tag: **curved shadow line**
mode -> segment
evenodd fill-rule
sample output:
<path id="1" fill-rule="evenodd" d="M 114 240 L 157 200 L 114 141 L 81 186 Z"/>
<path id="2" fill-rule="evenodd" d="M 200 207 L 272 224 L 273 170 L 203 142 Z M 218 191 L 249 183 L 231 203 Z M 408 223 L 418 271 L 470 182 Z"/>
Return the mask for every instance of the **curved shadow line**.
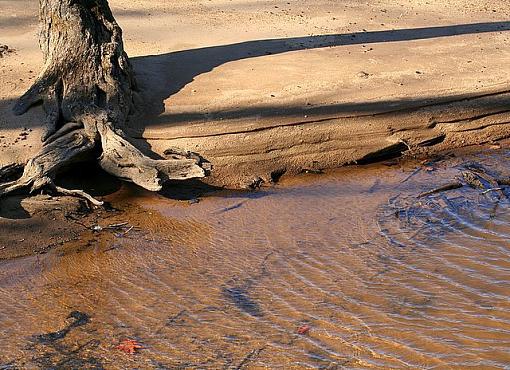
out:
<path id="1" fill-rule="evenodd" d="M 226 63 L 239 60 L 294 51 L 362 44 L 397 42 L 429 39 L 462 35 L 510 31 L 510 20 L 500 22 L 491 22 L 420 28 L 324 35 L 248 41 L 232 44 L 172 52 L 166 54 L 137 57 L 131 59 L 147 102 L 149 102 L 147 109 L 147 117 L 154 117 L 164 112 L 164 100 L 179 91 L 196 77 Z"/>

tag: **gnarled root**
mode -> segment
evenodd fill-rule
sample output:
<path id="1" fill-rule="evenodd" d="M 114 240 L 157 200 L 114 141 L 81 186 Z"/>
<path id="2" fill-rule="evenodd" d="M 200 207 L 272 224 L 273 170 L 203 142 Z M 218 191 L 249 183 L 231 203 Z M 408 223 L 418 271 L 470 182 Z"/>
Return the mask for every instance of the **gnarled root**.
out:
<path id="1" fill-rule="evenodd" d="M 103 152 L 100 161 L 100 165 L 104 170 L 113 175 L 126 180 L 131 181 L 140 186 L 151 191 L 159 191 L 162 187 L 162 183 L 168 180 L 180 180 L 204 177 L 205 173 L 198 160 L 194 159 L 190 159 L 182 155 L 174 155 L 171 160 L 155 160 L 145 156 L 128 141 L 121 132 L 115 132 L 109 123 L 104 123 L 100 133 L 102 148 Z"/>
<path id="2" fill-rule="evenodd" d="M 94 148 L 95 143 L 87 134 L 83 128 L 79 128 L 58 138 L 44 146 L 38 154 L 25 165 L 22 176 L 16 180 L 0 184 L 0 196 L 6 195 L 12 192 L 28 188 L 31 193 L 46 187 L 52 190 L 69 195 L 76 195 L 86 199 L 95 205 L 103 204 L 86 193 L 79 191 L 70 191 L 58 187 L 53 184 L 53 177 L 63 168 L 81 160 L 85 154 Z"/>
<path id="3" fill-rule="evenodd" d="M 45 67 L 37 81 L 19 100 L 13 109 L 16 114 L 23 114 L 34 104 L 42 101 L 46 117 L 44 124 L 43 147 L 39 153 L 26 164 L 22 176 L 17 180 L 0 184 L 0 196 L 25 188 L 33 192 L 42 188 L 69 195 L 81 196 L 97 206 L 101 203 L 82 191 L 64 189 L 55 185 L 53 181 L 57 173 L 65 167 L 76 165 L 96 149 L 102 150 L 99 161 L 102 168 L 113 175 L 152 191 L 160 190 L 164 181 L 171 179 L 184 179 L 204 177 L 205 172 L 199 159 L 176 153 L 166 160 L 155 160 L 143 155 L 125 136 L 121 129 L 136 110 L 137 86 L 129 60 L 123 48 L 122 33 L 111 12 L 107 0 L 40 0 L 41 37 L 40 42 L 44 55 Z"/>
<path id="4" fill-rule="evenodd" d="M 112 124 L 108 122 L 106 114 L 98 113 L 94 115 L 87 115 L 82 118 L 83 124 L 69 123 L 63 127 L 47 141 L 40 152 L 26 164 L 22 176 L 17 180 L 0 184 L 0 197 L 19 190 L 26 188 L 32 193 L 43 188 L 49 189 L 57 193 L 84 198 L 92 204 L 98 206 L 104 204 L 81 190 L 71 190 L 56 186 L 53 182 L 55 175 L 62 169 L 81 162 L 96 146 L 100 142 L 103 151 L 99 161 L 102 168 L 111 174 L 125 180 L 130 181 L 150 191 L 157 191 L 161 190 L 163 182 L 170 179 L 184 179 L 204 177 L 205 172 L 197 158 L 188 158 L 183 155 L 173 154 L 171 160 L 155 160 L 145 156 L 124 137 L 122 131 L 113 129 Z"/>

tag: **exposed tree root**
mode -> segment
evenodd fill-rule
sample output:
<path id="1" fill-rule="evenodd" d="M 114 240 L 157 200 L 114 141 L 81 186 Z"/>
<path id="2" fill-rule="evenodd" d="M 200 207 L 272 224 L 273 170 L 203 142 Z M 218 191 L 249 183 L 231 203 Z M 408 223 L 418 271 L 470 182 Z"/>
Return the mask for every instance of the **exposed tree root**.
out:
<path id="1" fill-rule="evenodd" d="M 58 194 L 73 196 L 83 198 L 92 204 L 96 206 L 102 206 L 104 203 L 101 201 L 97 200 L 93 197 L 87 193 L 81 190 L 71 190 L 67 189 L 57 186 L 54 187 L 54 188 Z"/>
<path id="2" fill-rule="evenodd" d="M 35 83 L 19 100 L 13 109 L 16 114 L 23 114 L 34 104 L 42 102 L 46 117 L 44 124 L 43 147 L 26 165 L 20 179 L 0 184 L 0 196 L 26 188 L 31 192 L 44 188 L 63 194 L 83 197 L 96 206 L 103 203 L 81 190 L 69 190 L 56 186 L 53 181 L 57 173 L 66 167 L 77 166 L 86 158 L 97 152 L 101 153 L 98 161 L 103 169 L 113 175 L 152 191 L 161 190 L 163 181 L 205 177 L 200 158 L 175 153 L 167 160 L 155 160 L 144 155 L 127 139 L 122 130 L 126 122 L 140 107 L 135 107 L 137 88 L 131 66 L 123 48 L 122 33 L 113 16 L 106 0 L 40 0 L 40 12 L 41 30 L 40 42 L 45 61 L 43 70 Z"/>
<path id="3" fill-rule="evenodd" d="M 159 191 L 162 187 L 162 182 L 169 180 L 181 180 L 202 177 L 205 175 L 204 169 L 199 165 L 200 161 L 196 159 L 174 154 L 170 160 L 156 160 L 146 157 L 124 138 L 121 132 L 115 133 L 109 124 L 104 124 L 101 130 L 101 140 L 103 152 L 100 160 L 100 164 L 102 168 L 114 176 L 131 181 L 144 188 L 153 191 Z"/>

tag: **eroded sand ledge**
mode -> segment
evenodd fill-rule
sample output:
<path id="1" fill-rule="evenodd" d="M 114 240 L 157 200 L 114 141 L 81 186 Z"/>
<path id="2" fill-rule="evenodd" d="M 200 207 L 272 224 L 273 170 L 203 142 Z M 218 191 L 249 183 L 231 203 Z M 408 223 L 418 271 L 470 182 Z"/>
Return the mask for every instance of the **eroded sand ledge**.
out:
<path id="1" fill-rule="evenodd" d="M 199 152 L 214 163 L 213 177 L 208 180 L 217 185 L 244 186 L 259 177 L 269 183 L 273 177 L 284 173 L 295 174 L 308 170 L 330 169 L 351 164 L 366 164 L 407 154 L 429 155 L 442 151 L 466 146 L 491 142 L 510 137 L 510 92 L 504 90 L 480 95 L 461 95 L 451 100 L 447 98 L 421 102 L 404 104 L 395 110 L 368 114 L 355 114 L 351 116 L 329 115 L 318 110 L 316 116 L 291 119 L 287 116 L 256 119 L 256 126 L 247 118 L 235 125 L 237 130 L 231 130 L 232 125 L 222 121 L 205 123 L 184 133 L 171 130 L 148 130 L 142 135 L 158 153 L 172 146 L 182 147 Z"/>
<path id="2" fill-rule="evenodd" d="M 408 151 L 427 154 L 447 149 L 489 142 L 510 137 L 510 86 L 508 62 L 510 58 L 510 6 L 507 2 L 460 0 L 446 5 L 440 1 L 418 2 L 385 1 L 363 4 L 353 1 L 303 1 L 298 3 L 245 1 L 183 1 L 175 4 L 163 1 L 131 2 L 112 0 L 112 7 L 125 33 L 126 47 L 132 58 L 147 108 L 147 115 L 131 121 L 130 134 L 141 147 L 162 155 L 166 149 L 176 146 L 199 153 L 213 163 L 215 169 L 208 181 L 221 186 L 244 187 L 258 177 L 270 182 L 271 174 L 298 173 L 306 169 L 328 169 L 348 164 L 367 163 Z M 2 12 L 0 25 L 3 43 L 17 50 L 0 60 L 0 165 L 26 161 L 39 147 L 41 110 L 37 108 L 24 117 L 15 117 L 9 112 L 13 102 L 30 84 L 41 64 L 36 38 L 37 1 L 28 0 L 5 1 L 6 13 Z"/>

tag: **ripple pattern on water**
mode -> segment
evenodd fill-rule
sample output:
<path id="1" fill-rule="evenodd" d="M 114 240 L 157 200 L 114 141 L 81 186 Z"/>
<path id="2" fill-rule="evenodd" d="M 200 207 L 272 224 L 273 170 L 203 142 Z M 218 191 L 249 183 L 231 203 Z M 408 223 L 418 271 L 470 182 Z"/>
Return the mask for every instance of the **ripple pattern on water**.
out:
<path id="1" fill-rule="evenodd" d="M 0 355 L 0 364 L 13 362 L 22 368 L 47 364 L 82 364 L 84 368 L 228 368 L 373 368 L 377 369 L 454 368 L 504 368 L 510 361 L 509 243 L 510 215 L 507 199 L 500 200 L 495 210 L 493 199 L 472 191 L 461 190 L 418 200 L 409 188 L 397 195 L 404 174 L 391 169 L 374 168 L 320 179 L 311 184 L 289 184 L 277 189 L 262 190 L 255 198 L 243 193 L 218 194 L 190 207 L 163 199 L 143 202 L 127 212 L 132 220 L 139 219 L 143 227 L 122 236 L 89 233 L 80 241 L 44 256 L 4 263 L 0 275 L 0 327 L 4 353 Z M 70 312 L 83 312 L 90 320 L 82 326 L 72 326 L 64 337 L 51 344 L 34 341 L 34 336 L 69 328 Z M 113 348 L 115 341 L 128 337 L 141 341 L 145 347 L 137 356 L 127 357 Z M 308 334 L 298 334 L 298 327 L 310 326 Z M 393 176 L 385 182 L 379 181 L 393 171 Z"/>

